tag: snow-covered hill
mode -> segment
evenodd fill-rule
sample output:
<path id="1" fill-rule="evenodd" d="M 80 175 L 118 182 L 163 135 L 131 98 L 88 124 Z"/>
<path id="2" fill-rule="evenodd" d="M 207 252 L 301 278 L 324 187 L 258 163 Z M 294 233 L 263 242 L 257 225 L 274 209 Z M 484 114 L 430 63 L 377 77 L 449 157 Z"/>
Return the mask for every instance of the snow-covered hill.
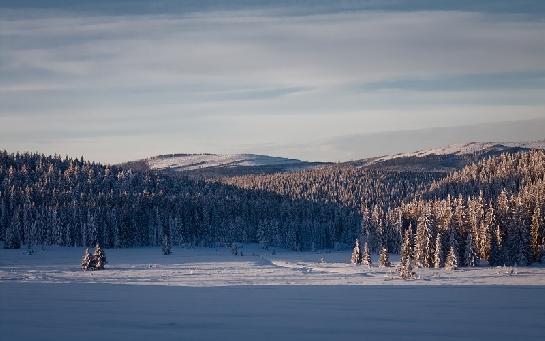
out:
<path id="1" fill-rule="evenodd" d="M 318 162 L 308 162 L 294 159 L 264 155 L 250 154 L 171 154 L 169 155 L 161 155 L 141 160 L 128 163 L 129 166 L 136 167 L 142 167 L 153 170 L 167 170 L 181 172 L 187 172 L 211 175 L 236 175 L 260 173 L 265 173 L 300 170 L 319 166 L 325 164 Z"/>
<path id="2" fill-rule="evenodd" d="M 454 144 L 438 148 L 426 149 L 409 153 L 403 153 L 376 158 L 373 162 L 379 162 L 398 158 L 417 157 L 422 157 L 434 155 L 466 155 L 487 152 L 501 152 L 513 149 L 545 149 L 545 140 L 539 140 L 541 141 L 523 142 L 472 142 L 464 144 Z"/>
<path id="3" fill-rule="evenodd" d="M 403 153 L 382 156 L 347 162 L 343 164 L 348 166 L 381 169 L 420 171 L 447 172 L 459 169 L 470 163 L 478 161 L 485 157 L 498 155 L 502 153 L 511 153 L 533 149 L 545 149 L 545 139 L 543 140 L 528 142 L 474 142 L 463 144 L 454 144 L 437 148 L 419 150 L 415 152 Z"/>

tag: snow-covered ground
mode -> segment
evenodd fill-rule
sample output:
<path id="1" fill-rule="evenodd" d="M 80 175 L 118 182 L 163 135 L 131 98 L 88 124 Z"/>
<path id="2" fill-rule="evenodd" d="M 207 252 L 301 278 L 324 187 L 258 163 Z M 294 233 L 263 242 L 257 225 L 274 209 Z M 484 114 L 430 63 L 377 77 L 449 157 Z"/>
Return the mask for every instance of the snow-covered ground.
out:
<path id="1" fill-rule="evenodd" d="M 314 340 L 380 339 L 385 340 L 542 340 L 545 335 L 545 267 L 518 268 L 510 276 L 502 269 L 484 267 L 476 269 L 453 271 L 419 270 L 420 279 L 406 282 L 393 278 L 393 270 L 352 266 L 348 261 L 350 255 L 348 251 L 326 253 L 277 250 L 264 250 L 255 245 L 244 245 L 243 256 L 233 256 L 227 248 L 176 248 L 171 256 L 163 256 L 158 248 L 106 250 L 109 263 L 105 271 L 83 272 L 78 268 L 82 249 L 50 247 L 27 256 L 24 250 L 0 250 L 0 339 L 6 340 Z"/>
<path id="2" fill-rule="evenodd" d="M 296 252 L 284 250 L 265 250 L 256 245 L 245 245 L 240 249 L 245 256 L 233 256 L 228 248 L 175 248 L 172 255 L 164 256 L 158 248 L 120 249 L 106 249 L 108 263 L 105 271 L 84 272 L 78 267 L 83 249 L 51 247 L 44 250 L 38 248 L 33 255 L 27 255 L 25 250 L 12 250 L 0 249 L 0 281 L 60 283 L 98 283 L 208 287 L 215 286 L 246 285 L 499 285 L 545 285 L 545 267 L 541 266 L 510 268 L 482 267 L 476 268 L 466 268 L 454 271 L 427 269 L 418 269 L 419 280 L 407 281 L 398 279 L 394 268 L 355 266 L 349 263 L 350 251 L 324 252 Z M 397 260 L 395 256 L 391 256 L 393 261 Z M 373 255 L 375 263 L 377 256 Z"/>

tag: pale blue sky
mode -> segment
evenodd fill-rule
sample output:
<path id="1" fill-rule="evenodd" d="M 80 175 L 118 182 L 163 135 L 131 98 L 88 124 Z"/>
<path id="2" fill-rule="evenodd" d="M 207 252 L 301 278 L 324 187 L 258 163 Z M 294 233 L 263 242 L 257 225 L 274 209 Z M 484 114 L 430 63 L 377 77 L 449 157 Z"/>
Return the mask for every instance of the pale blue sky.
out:
<path id="1" fill-rule="evenodd" d="M 531 128 L 536 120 L 545 120 L 545 6 L 543 1 L 186 1 L 174 2 L 167 1 L 0 1 L 0 149 L 79 155 L 98 161 L 119 162 L 159 154 L 182 152 L 264 153 L 308 159 L 339 160 L 369 156 L 387 151 L 420 146 L 395 140 L 395 131 L 426 131 L 426 145 L 445 142 L 438 136 L 429 135 L 430 128 L 462 126 L 451 143 L 478 139 L 479 134 L 467 126 L 482 127 L 498 121 L 503 128 L 483 133 L 483 139 L 530 139 L 544 137 Z M 351 138 L 386 132 L 390 146 L 369 146 L 369 138 Z M 329 141 L 354 141 L 340 149 L 325 146 Z M 367 141 L 360 147 L 357 141 Z"/>

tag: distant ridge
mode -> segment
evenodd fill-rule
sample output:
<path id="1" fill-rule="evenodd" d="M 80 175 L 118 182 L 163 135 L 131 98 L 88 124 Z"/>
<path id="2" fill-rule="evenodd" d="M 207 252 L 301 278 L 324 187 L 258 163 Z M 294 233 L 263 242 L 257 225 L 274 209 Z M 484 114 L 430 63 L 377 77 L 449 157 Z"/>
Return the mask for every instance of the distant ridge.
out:
<path id="1" fill-rule="evenodd" d="M 136 161 L 126 163 L 125 165 L 134 168 L 154 170 L 159 171 L 182 172 L 192 175 L 219 176 L 231 176 L 251 174 L 263 174 L 279 172 L 294 171 L 306 169 L 328 164 L 320 162 L 309 162 L 296 159 L 255 154 L 211 154 L 207 153 L 197 154 L 192 154 L 180 153 L 178 154 L 172 154 L 160 155 Z"/>

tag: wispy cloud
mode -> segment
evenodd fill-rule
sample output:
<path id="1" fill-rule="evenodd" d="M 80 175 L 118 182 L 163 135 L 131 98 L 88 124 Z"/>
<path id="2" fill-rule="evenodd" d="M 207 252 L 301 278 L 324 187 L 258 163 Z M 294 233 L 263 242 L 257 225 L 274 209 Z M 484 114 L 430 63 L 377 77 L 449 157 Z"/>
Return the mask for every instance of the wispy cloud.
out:
<path id="1" fill-rule="evenodd" d="M 246 2 L 210 3 L 184 2 L 185 6 L 163 2 L 151 9 L 146 2 L 130 1 L 135 10 L 123 11 L 123 3 L 93 5 L 83 2 L 62 9 L 52 0 L 40 4 L 23 2 L 0 15 L 0 141 L 11 148 L 23 148 L 25 132 L 31 131 L 43 141 L 59 136 L 73 139 L 76 131 L 98 142 L 113 137 L 100 126 L 108 124 L 108 132 L 120 132 L 119 140 L 133 141 L 147 135 L 161 154 L 167 147 L 192 152 L 205 147 L 215 151 L 231 151 L 248 144 L 276 143 L 279 139 L 295 144 L 311 140 L 315 137 L 464 123 L 544 117 L 545 22 L 531 10 L 535 5 L 520 6 L 501 1 L 488 12 L 481 6 L 462 1 L 456 6 L 439 7 L 430 1 L 408 2 L 400 1 L 348 2 L 335 5 L 320 1 L 310 8 L 278 2 L 253 6 Z M 134 156 L 125 150 L 127 143 L 116 144 L 118 157 L 108 157 L 110 161 Z M 20 132 L 20 141 L 13 133 Z"/>

